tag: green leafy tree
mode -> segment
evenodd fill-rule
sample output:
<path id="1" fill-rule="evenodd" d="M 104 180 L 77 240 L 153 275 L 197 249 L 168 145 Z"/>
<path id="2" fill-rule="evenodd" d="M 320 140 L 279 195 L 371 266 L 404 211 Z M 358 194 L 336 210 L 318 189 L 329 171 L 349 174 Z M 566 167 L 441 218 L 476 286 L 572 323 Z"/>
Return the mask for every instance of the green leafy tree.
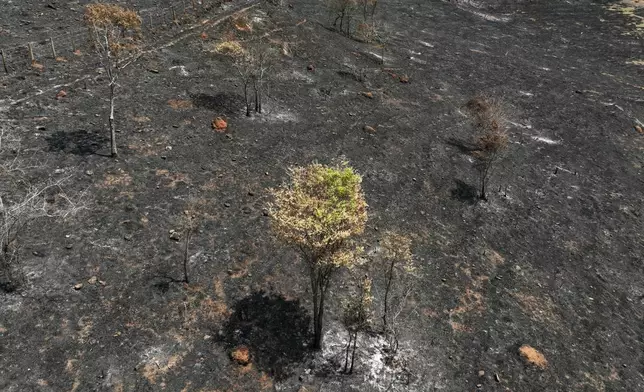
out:
<path id="1" fill-rule="evenodd" d="M 352 239 L 363 232 L 367 218 L 367 206 L 361 186 L 362 178 L 346 162 L 331 167 L 316 163 L 303 167 L 295 168 L 290 171 L 291 182 L 271 191 L 274 200 L 269 206 L 269 212 L 272 222 L 272 228 L 277 237 L 299 250 L 308 268 L 313 298 L 313 315 L 314 331 L 313 348 L 321 349 L 325 301 L 332 275 L 340 267 L 350 267 L 358 263 L 357 250 Z"/>

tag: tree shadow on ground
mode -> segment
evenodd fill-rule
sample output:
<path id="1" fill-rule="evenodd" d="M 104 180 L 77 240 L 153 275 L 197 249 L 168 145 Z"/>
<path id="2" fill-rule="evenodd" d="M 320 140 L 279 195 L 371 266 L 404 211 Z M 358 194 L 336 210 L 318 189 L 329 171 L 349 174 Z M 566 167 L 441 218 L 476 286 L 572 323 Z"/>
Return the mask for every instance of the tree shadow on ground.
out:
<path id="1" fill-rule="evenodd" d="M 61 131 L 56 132 L 46 138 L 49 151 L 60 151 L 83 156 L 97 154 L 98 150 L 102 148 L 107 144 L 108 140 L 106 136 L 88 132 L 83 130 L 69 132 Z"/>
<path id="2" fill-rule="evenodd" d="M 446 144 L 456 148 L 463 154 L 470 155 L 474 152 L 479 150 L 479 147 L 475 143 L 451 137 L 446 140 Z"/>
<path id="3" fill-rule="evenodd" d="M 478 189 L 475 187 L 460 180 L 455 179 L 456 187 L 451 190 L 451 198 L 462 202 L 470 204 L 474 204 L 478 202 Z"/>
<path id="4" fill-rule="evenodd" d="M 238 94 L 230 93 L 218 93 L 214 95 L 200 93 L 196 94 L 191 94 L 190 97 L 196 107 L 204 108 L 215 112 L 218 114 L 232 115 L 238 113 L 244 109 L 245 105 L 244 97 Z"/>
<path id="5" fill-rule="evenodd" d="M 222 341 L 230 348 L 245 345 L 249 349 L 252 361 L 259 369 L 268 373 L 278 381 L 289 376 L 289 365 L 301 362 L 305 357 L 308 351 L 306 345 L 310 340 L 309 330 L 310 318 L 306 309 L 301 306 L 299 300 L 288 300 L 282 296 L 259 291 L 237 302 L 233 309 L 233 313 L 224 327 Z"/>

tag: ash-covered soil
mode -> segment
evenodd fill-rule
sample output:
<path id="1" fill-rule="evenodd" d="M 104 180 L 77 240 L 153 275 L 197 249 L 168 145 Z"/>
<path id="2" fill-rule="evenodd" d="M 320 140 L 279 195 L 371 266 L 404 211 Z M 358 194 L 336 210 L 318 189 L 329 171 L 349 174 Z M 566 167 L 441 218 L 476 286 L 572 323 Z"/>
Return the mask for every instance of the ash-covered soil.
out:
<path id="1" fill-rule="evenodd" d="M 354 41 L 328 28 L 332 21 L 319 0 L 292 0 L 289 6 L 234 2 L 212 12 L 208 22 L 150 32 L 143 55 L 122 74 L 117 106 L 119 159 L 108 158 L 107 87 L 90 54 L 1 77 L 0 125 L 17 129 L 24 149 L 45 166 L 27 174 L 35 179 L 71 177 L 69 189 L 86 192 L 87 208 L 74 219 L 33 221 L 21 238 L 22 267 L 28 281 L 18 293 L 0 294 L 0 390 L 7 391 L 516 391 L 635 391 L 644 389 L 643 300 L 644 135 L 637 130 L 644 118 L 644 50 L 641 27 L 642 9 L 607 2 L 381 1 L 379 15 L 388 37 L 383 68 L 380 46 Z M 346 272 L 337 275 L 330 293 L 324 350 L 314 354 L 307 348 L 311 290 L 299 256 L 272 238 L 265 210 L 268 188 L 287 180 L 287 167 L 315 162 L 328 163 L 344 156 L 364 177 L 363 186 L 370 208 L 364 243 L 373 247 L 386 229 L 411 235 L 419 279 L 401 317 L 400 360 L 385 364 L 380 335 L 363 336 L 355 373 L 340 374 L 346 338 L 338 309 L 348 281 Z M 244 116 L 242 89 L 229 60 L 210 50 L 232 27 L 224 17 L 248 5 L 247 16 L 282 53 L 271 71 L 263 115 Z M 503 99 L 511 109 L 510 148 L 492 180 L 489 202 L 476 201 L 477 174 L 464 143 L 475 134 L 462 105 L 480 92 Z M 57 1 L 57 18 L 36 15 L 42 1 L 13 1 L 1 16 L 2 40 L 11 45 L 41 29 L 68 28 L 81 18 L 81 3 Z M 190 245 L 190 285 L 179 284 L 184 245 L 171 234 L 190 200 L 198 203 L 205 219 Z M 548 362 L 543 368 L 526 362 L 518 353 L 523 344 L 536 348 Z M 249 348 L 251 364 L 244 367 L 230 360 L 230 351 L 242 343 Z M 213 131 L 211 121 L 220 115 L 228 120 L 227 132 Z M 377 277 L 374 287 L 377 309 L 383 284 Z"/>

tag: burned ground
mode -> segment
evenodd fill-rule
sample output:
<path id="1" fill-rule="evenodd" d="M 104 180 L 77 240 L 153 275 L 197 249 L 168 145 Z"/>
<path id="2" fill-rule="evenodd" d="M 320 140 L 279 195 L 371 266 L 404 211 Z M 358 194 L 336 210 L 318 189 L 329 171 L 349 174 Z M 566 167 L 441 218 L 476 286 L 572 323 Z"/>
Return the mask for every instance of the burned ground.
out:
<path id="1" fill-rule="evenodd" d="M 122 94 L 117 98 L 118 160 L 107 157 L 106 88 L 89 54 L 29 71 L 19 70 L 1 79 L 0 122 L 20 127 L 23 147 L 46 165 L 32 176 L 73 176 L 72 189 L 86 190 L 92 199 L 89 209 L 73 220 L 33 222 L 23 237 L 22 266 L 28 282 L 18 294 L 0 294 L 0 389 L 8 391 L 143 391 L 362 390 L 616 391 L 644 389 L 642 239 L 644 136 L 637 130 L 644 118 L 644 80 L 641 9 L 605 2 L 453 2 L 400 0 L 381 3 L 382 25 L 389 37 L 383 66 L 380 47 L 352 40 L 328 29 L 330 16 L 317 0 L 295 0 L 283 8 L 267 3 L 228 3 L 194 28 L 168 28 L 149 37 L 145 52 L 120 78 Z M 405 364 L 395 371 L 382 364 L 378 335 L 364 336 L 364 350 L 353 376 L 340 375 L 336 358 L 346 337 L 337 311 L 347 280 L 343 273 L 332 284 L 325 349 L 316 355 L 298 347 L 310 303 L 307 276 L 298 255 L 273 240 L 265 213 L 267 189 L 285 181 L 287 167 L 334 160 L 345 156 L 362 176 L 370 213 L 364 243 L 373 246 L 386 229 L 410 234 L 420 279 L 404 313 L 401 355 Z M 241 87 L 229 60 L 209 50 L 230 28 L 229 22 L 218 20 L 249 4 L 248 17 L 264 29 L 281 54 L 270 75 L 264 114 L 245 117 Z M 503 99 L 511 107 L 510 149 L 494 177 L 488 203 L 475 200 L 476 173 L 468 147 L 474 133 L 463 105 L 480 92 Z M 32 16 L 40 1 L 15 2 L 1 18 L 3 35 L 11 45 L 35 32 L 79 25 L 80 7 L 56 2 L 56 17 Z M 182 242 L 170 237 L 189 201 L 200 203 L 203 222 L 190 247 L 190 285 L 171 282 L 181 277 Z M 230 350 L 241 343 L 250 347 L 252 364 L 242 367 L 230 361 Z M 518 352 L 526 344 L 543 355 L 548 365 L 535 365 Z M 217 115 L 228 119 L 227 133 L 215 132 L 210 124 Z M 383 288 L 376 278 L 376 299 Z M 277 334 L 281 327 L 294 338 Z M 149 2 L 130 2 L 144 9 Z"/>

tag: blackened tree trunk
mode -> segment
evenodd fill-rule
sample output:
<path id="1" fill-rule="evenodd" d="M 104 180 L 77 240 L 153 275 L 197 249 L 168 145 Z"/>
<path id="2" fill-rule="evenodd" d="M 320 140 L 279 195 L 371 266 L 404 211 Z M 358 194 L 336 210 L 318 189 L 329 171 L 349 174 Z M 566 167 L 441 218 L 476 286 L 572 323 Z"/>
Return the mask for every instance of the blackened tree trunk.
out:
<path id="1" fill-rule="evenodd" d="M 184 248 L 183 269 L 184 279 L 182 280 L 186 283 L 189 283 L 188 267 L 189 255 L 189 245 L 191 238 L 192 233 L 192 229 L 188 228 L 186 232 L 185 244 Z"/>
<path id="2" fill-rule="evenodd" d="M 313 348 L 320 351 L 323 337 L 323 323 L 325 299 L 332 270 L 332 267 L 326 266 L 320 266 L 313 262 L 310 265 L 311 272 L 310 270 L 313 299 L 313 323 L 314 325 Z"/>
<path id="3" fill-rule="evenodd" d="M 386 334 L 388 330 L 388 302 L 389 294 L 392 285 L 393 279 L 395 261 L 392 257 L 386 278 L 387 280 L 384 297 L 383 322 L 383 329 Z"/>

